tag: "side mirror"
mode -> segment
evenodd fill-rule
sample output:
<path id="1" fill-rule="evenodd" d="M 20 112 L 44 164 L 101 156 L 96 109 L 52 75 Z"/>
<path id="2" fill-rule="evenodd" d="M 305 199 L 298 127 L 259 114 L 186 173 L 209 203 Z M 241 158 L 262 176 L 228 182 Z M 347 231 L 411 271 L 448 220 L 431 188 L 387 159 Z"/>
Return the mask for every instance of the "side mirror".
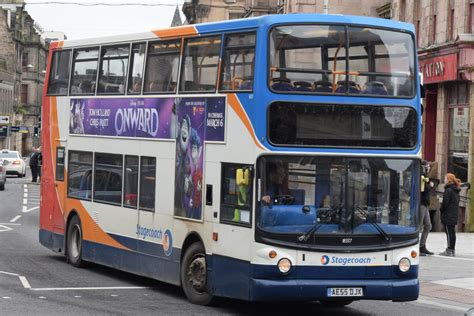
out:
<path id="1" fill-rule="evenodd" d="M 425 85 L 421 85 L 420 83 L 420 96 L 421 98 L 425 98 L 426 94 L 426 90 L 424 86 Z"/>

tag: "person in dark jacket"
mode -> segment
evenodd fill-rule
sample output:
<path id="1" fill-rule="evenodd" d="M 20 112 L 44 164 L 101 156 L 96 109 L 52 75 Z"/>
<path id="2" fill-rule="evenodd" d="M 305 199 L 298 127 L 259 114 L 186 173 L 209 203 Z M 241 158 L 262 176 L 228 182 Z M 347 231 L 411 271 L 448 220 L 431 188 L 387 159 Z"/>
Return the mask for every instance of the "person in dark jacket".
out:
<path id="1" fill-rule="evenodd" d="M 456 240 L 455 227 L 458 221 L 459 205 L 459 198 L 460 186 L 461 182 L 455 175 L 451 173 L 447 173 L 445 177 L 445 189 L 442 204 L 440 208 L 441 216 L 441 221 L 444 226 L 447 237 L 447 246 L 446 250 L 439 255 L 455 257 L 455 246 Z"/>
<path id="2" fill-rule="evenodd" d="M 39 148 L 37 148 L 33 147 L 33 151 L 31 155 L 30 156 L 29 165 L 31 170 L 32 176 L 32 182 L 35 183 L 37 182 L 38 174 L 39 170 L 38 166 L 40 157 L 40 153 Z"/>
<path id="3" fill-rule="evenodd" d="M 431 183 L 428 175 L 430 170 L 430 166 L 427 161 L 423 161 L 422 168 L 423 172 L 421 178 L 421 194 L 420 217 L 420 228 L 421 232 L 420 243 L 420 256 L 433 255 L 434 253 L 430 251 L 426 248 L 426 243 L 428 235 L 432 227 L 431 220 L 429 212 Z"/>

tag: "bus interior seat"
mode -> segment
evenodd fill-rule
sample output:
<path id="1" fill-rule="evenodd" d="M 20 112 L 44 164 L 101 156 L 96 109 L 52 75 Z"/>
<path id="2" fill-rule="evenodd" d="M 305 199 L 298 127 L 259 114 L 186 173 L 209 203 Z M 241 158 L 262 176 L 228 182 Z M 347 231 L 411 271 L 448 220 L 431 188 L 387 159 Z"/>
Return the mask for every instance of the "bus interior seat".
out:
<path id="1" fill-rule="evenodd" d="M 295 89 L 293 90 L 298 91 L 307 92 L 312 91 L 311 87 L 312 87 L 311 83 L 304 81 L 296 81 L 298 82 L 294 82 Z"/>
<path id="2" fill-rule="evenodd" d="M 314 91 L 317 92 L 331 93 L 332 91 L 332 83 L 328 81 L 322 80 L 314 82 Z"/>
<path id="3" fill-rule="evenodd" d="M 108 93 L 115 93 L 119 92 L 119 87 L 114 85 L 106 85 L 105 92 Z"/>
<path id="4" fill-rule="evenodd" d="M 303 189 L 290 189 L 290 193 L 292 197 L 293 195 L 294 201 L 293 205 L 294 204 L 303 205 L 305 201 L 305 190 Z"/>
<path id="5" fill-rule="evenodd" d="M 195 91 L 197 90 L 196 85 L 194 81 L 185 81 L 184 84 L 184 91 Z"/>
<path id="6" fill-rule="evenodd" d="M 353 94 L 360 94 L 360 89 L 358 85 L 353 81 L 349 81 L 349 86 L 348 93 Z M 345 80 L 341 80 L 337 82 L 337 88 L 335 92 L 338 93 L 345 93 L 346 87 Z"/>
<path id="7" fill-rule="evenodd" d="M 382 95 L 388 95 L 387 89 L 386 88 L 383 82 L 377 81 L 372 81 L 367 83 L 363 92 L 362 91 L 363 94 Z"/>
<path id="8" fill-rule="evenodd" d="M 291 84 L 291 80 L 287 78 L 274 78 L 272 79 L 273 83 L 272 86 L 271 86 L 273 90 L 280 91 L 294 91 L 294 87 Z"/>

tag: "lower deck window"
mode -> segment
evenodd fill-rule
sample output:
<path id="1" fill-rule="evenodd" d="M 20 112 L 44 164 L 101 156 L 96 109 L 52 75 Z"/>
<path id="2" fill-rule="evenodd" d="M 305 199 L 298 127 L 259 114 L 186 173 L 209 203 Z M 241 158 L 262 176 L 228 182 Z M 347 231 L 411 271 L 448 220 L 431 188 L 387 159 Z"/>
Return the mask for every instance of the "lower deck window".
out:
<path id="1" fill-rule="evenodd" d="M 91 152 L 69 151 L 69 161 L 68 184 L 68 196 L 71 197 L 86 200 L 91 200 L 92 194 L 92 166 L 93 156 Z"/>
<path id="2" fill-rule="evenodd" d="M 152 157 L 141 157 L 140 162 L 140 186 L 139 201 L 140 209 L 152 211 L 156 210 L 155 209 L 155 196 L 156 174 L 156 158 Z"/>

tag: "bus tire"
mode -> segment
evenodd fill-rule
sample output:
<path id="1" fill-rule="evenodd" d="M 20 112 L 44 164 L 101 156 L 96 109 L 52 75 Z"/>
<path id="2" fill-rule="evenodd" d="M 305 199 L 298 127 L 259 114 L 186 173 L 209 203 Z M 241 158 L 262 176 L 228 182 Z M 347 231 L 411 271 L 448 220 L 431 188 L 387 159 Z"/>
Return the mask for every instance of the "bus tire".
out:
<path id="1" fill-rule="evenodd" d="M 214 297 L 207 292 L 207 272 L 205 252 L 203 245 L 199 242 L 195 242 L 186 249 L 182 260 L 180 272 L 182 288 L 186 296 L 191 303 L 199 305 L 209 305 Z"/>
<path id="2" fill-rule="evenodd" d="M 82 258 L 83 241 L 82 226 L 78 216 L 74 216 L 71 220 L 68 226 L 67 233 L 67 261 L 72 265 L 76 267 L 84 267 L 85 263 Z"/>
<path id="3" fill-rule="evenodd" d="M 346 300 L 320 300 L 320 302 L 323 306 L 328 307 L 334 308 L 347 306 L 353 302 L 353 300 L 348 299 Z"/>

